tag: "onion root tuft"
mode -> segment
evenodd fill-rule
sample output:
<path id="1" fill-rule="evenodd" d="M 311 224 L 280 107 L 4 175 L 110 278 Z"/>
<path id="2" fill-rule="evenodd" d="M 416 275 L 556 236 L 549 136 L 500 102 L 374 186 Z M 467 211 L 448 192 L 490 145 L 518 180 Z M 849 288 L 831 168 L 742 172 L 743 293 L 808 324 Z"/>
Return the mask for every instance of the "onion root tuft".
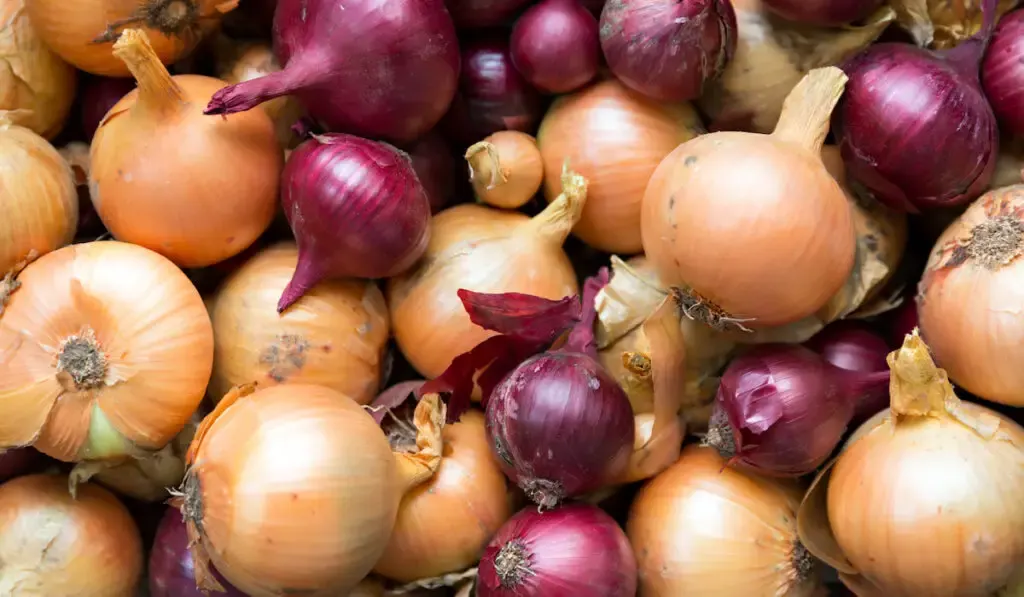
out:
<path id="1" fill-rule="evenodd" d="M 981 223 L 972 230 L 970 239 L 966 247 L 967 256 L 989 270 L 996 270 L 1008 264 L 1021 255 L 1024 245 L 1024 224 L 1014 215 L 1001 215 Z"/>
<path id="2" fill-rule="evenodd" d="M 749 333 L 753 331 L 743 324 L 754 321 L 754 318 L 736 318 L 725 311 L 715 303 L 703 297 L 691 289 L 683 289 L 673 287 L 670 291 L 679 309 L 680 313 L 689 319 L 703 323 L 718 331 L 728 331 L 731 327 Z"/>
<path id="3" fill-rule="evenodd" d="M 141 24 L 150 29 L 155 30 L 170 36 L 186 37 L 194 35 L 198 38 L 198 21 L 200 17 L 199 6 L 197 0 L 151 0 L 141 6 L 133 16 L 124 19 L 120 19 L 108 24 L 106 30 L 92 41 L 95 43 L 108 43 L 116 41 L 120 35 L 119 30 L 127 26 Z"/>
<path id="4" fill-rule="evenodd" d="M 494 564 L 495 569 L 503 587 L 514 588 L 521 584 L 526 577 L 534 575 L 529 566 L 530 559 L 525 547 L 519 540 L 512 540 L 505 544 L 496 555 Z"/>
<path id="5" fill-rule="evenodd" d="M 58 372 L 64 372 L 70 376 L 77 389 L 83 390 L 96 388 L 103 384 L 106 378 L 107 370 L 107 359 L 92 329 L 87 327 L 77 334 L 66 337 L 60 343 L 55 365 Z"/>

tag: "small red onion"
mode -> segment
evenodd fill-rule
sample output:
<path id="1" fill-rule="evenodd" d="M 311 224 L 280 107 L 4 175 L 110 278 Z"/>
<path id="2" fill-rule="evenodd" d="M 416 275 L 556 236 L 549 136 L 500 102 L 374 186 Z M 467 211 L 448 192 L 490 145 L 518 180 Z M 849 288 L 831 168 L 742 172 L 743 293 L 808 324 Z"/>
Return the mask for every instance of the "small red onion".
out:
<path id="1" fill-rule="evenodd" d="M 194 563 L 189 547 L 189 541 L 185 524 L 181 514 L 176 508 L 169 508 L 166 512 L 160 522 L 149 560 L 148 575 L 149 591 L 150 597 L 208 597 L 213 594 L 222 597 L 247 597 L 247 595 L 229 584 L 216 570 L 212 572 L 227 592 L 207 593 L 197 588 L 194 570 Z"/>
<path id="2" fill-rule="evenodd" d="M 839 321 L 829 325 L 804 344 L 820 355 L 831 365 L 847 370 L 865 373 L 884 372 L 888 371 L 887 357 L 891 349 L 886 341 L 864 324 L 854 321 Z M 857 424 L 871 417 L 889 404 L 888 385 L 879 384 L 866 391 L 857 398 L 854 408 L 853 424 Z"/>
<path id="3" fill-rule="evenodd" d="M 635 597 L 637 588 L 637 573 L 635 557 L 628 539 L 614 520 L 599 508 L 588 504 L 569 504 L 550 511 L 539 511 L 534 508 L 526 508 L 507 521 L 486 548 L 478 568 L 477 597 Z"/>
<path id="4" fill-rule="evenodd" d="M 423 137 L 409 148 L 409 155 L 418 178 L 423 186 L 433 213 L 437 213 L 451 201 L 455 192 L 456 176 L 463 175 L 462 162 L 456 160 L 449 145 L 439 133 L 432 132 Z"/>
<path id="5" fill-rule="evenodd" d="M 911 296 L 906 298 L 900 306 L 889 314 L 889 338 L 890 344 L 894 349 L 898 349 L 903 343 L 907 335 L 911 333 L 915 329 L 919 327 L 918 310 L 915 297 Z"/>
<path id="6" fill-rule="evenodd" d="M 882 4 L 883 0 L 762 0 L 763 4 L 772 11 L 785 19 L 795 22 L 828 27 L 839 26 L 849 24 L 867 17 Z"/>
<path id="7" fill-rule="evenodd" d="M 0 482 L 25 474 L 34 470 L 39 463 L 44 461 L 43 456 L 33 448 L 28 447 L 26 448 L 15 448 L 4 451 L 0 454 Z"/>
<path id="8" fill-rule="evenodd" d="M 588 83 L 597 73 L 600 63 L 600 45 L 597 19 L 577 0 L 542 0 L 524 13 L 516 22 L 512 31 L 510 45 L 511 58 L 516 68 L 530 84 L 539 89 L 551 93 L 567 93 Z"/>
<path id="9" fill-rule="evenodd" d="M 321 280 L 336 277 L 382 278 L 397 275 L 409 267 L 422 255 L 429 239 L 430 205 L 408 156 L 388 144 L 342 134 L 328 134 L 312 137 L 293 151 L 282 174 L 282 206 L 297 240 L 299 256 L 297 269 L 279 301 L 278 310 L 282 312 Z"/>
<path id="10" fill-rule="evenodd" d="M 716 399 L 715 411 L 705 441 L 719 450 L 729 462 L 772 476 L 794 477 L 810 473 L 823 463 L 836 448 L 852 419 L 855 407 L 862 395 L 888 387 L 890 371 L 868 373 L 845 370 L 830 364 L 811 350 L 798 345 L 767 344 L 758 346 L 733 360 L 724 372 Z"/>
<path id="11" fill-rule="evenodd" d="M 995 0 L 985 0 L 984 8 L 986 23 L 978 34 L 951 50 L 932 52 L 909 44 L 885 43 L 872 46 L 842 66 L 849 77 L 843 98 L 835 111 L 833 127 L 849 176 L 891 207 L 913 213 L 921 210 L 964 203 L 978 196 L 986 189 L 993 174 L 998 154 L 998 129 L 995 117 L 982 91 L 979 76 L 979 65 L 992 28 Z"/>
<path id="12" fill-rule="evenodd" d="M 982 65 L 982 80 L 985 92 L 999 121 L 1012 133 L 1019 136 L 1024 135 L 1024 10 L 1018 10 L 1003 17 L 996 28 Z"/>
<path id="13" fill-rule="evenodd" d="M 509 21 L 521 9 L 532 0 L 446 0 L 447 7 L 456 25 L 461 29 L 472 29 L 499 26 Z"/>
<path id="14" fill-rule="evenodd" d="M 206 114 L 228 114 L 246 110 L 275 97 L 294 94 L 311 115 L 330 129 L 398 141 L 412 141 L 430 130 L 446 112 L 456 90 L 459 74 L 458 44 L 454 27 L 442 0 L 345 0 L 279 0 L 274 21 L 274 49 L 283 70 L 224 88 L 215 93 L 206 109 Z"/>
<path id="15" fill-rule="evenodd" d="M 89 76 L 84 83 L 80 92 L 81 112 L 81 123 L 86 139 L 91 139 L 100 123 L 107 113 L 118 101 L 135 88 L 135 80 L 131 78 L 113 78 L 93 76 Z"/>
<path id="16" fill-rule="evenodd" d="M 737 21 L 730 0 L 610 0 L 605 4 L 600 21 L 601 46 L 612 73 L 627 86 L 652 98 L 668 101 L 685 101 L 695 99 L 701 95 L 706 82 L 719 76 L 735 52 L 737 41 Z"/>

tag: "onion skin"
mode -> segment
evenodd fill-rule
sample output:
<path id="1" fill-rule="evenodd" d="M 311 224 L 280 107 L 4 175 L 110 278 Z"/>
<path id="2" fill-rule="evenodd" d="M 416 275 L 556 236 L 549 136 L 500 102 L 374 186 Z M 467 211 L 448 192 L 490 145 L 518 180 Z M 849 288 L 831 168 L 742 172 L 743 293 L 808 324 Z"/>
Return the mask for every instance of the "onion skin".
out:
<path id="1" fill-rule="evenodd" d="M 544 178 L 542 157 L 536 141 L 531 135 L 517 131 L 499 131 L 467 149 L 466 156 L 473 188 L 476 198 L 490 206 L 506 209 L 517 209 L 532 200 L 540 188 Z"/>
<path id="2" fill-rule="evenodd" d="M 839 321 L 829 325 L 804 344 L 832 365 L 846 370 L 863 373 L 872 373 L 889 371 L 886 358 L 890 350 L 886 340 L 869 329 L 866 325 L 853 321 Z M 858 424 L 885 408 L 889 400 L 887 384 L 880 384 L 861 394 L 856 398 L 852 422 Z M 906 333 L 912 331 L 912 326 Z"/>
<path id="3" fill-rule="evenodd" d="M 83 84 L 81 92 L 81 126 L 87 139 L 92 139 L 102 120 L 112 107 L 136 87 L 135 80 L 126 78 L 90 77 Z"/>
<path id="4" fill-rule="evenodd" d="M 1024 85 L 1024 67 L 1021 62 L 1024 58 L 1024 11 L 1018 10 L 1003 17 L 998 24 L 982 64 L 981 76 L 985 94 L 1001 124 L 1010 132 L 1018 136 L 1024 135 L 1024 111 L 1020 108 L 1023 97 L 1021 90 Z"/>
<path id="5" fill-rule="evenodd" d="M 445 3 L 456 25 L 461 29 L 475 29 L 502 25 L 523 7 L 531 2 L 529 0 L 446 0 Z"/>
<path id="6" fill-rule="evenodd" d="M 882 0 L 762 0 L 767 7 L 775 13 L 790 21 L 826 27 L 836 27 L 859 21 L 867 17 L 882 4 Z"/>
<path id="7" fill-rule="evenodd" d="M 918 308 L 915 296 L 908 296 L 900 307 L 891 313 L 890 321 L 889 342 L 892 347 L 899 347 L 904 340 L 907 334 L 911 333 L 914 329 L 919 327 Z"/>
<path id="8" fill-rule="evenodd" d="M 457 167 L 456 160 L 450 147 L 441 134 L 437 132 L 431 132 L 420 139 L 409 148 L 408 152 L 414 169 L 427 197 L 432 213 L 438 213 L 453 200 L 456 192 L 455 176 L 457 171 L 462 175 L 461 168 Z"/>
<path id="9" fill-rule="evenodd" d="M 527 508 L 518 513 L 501 528 L 488 546 L 480 563 L 477 590 L 478 597 L 570 597 L 580 595 L 608 597 L 632 597 L 636 595 L 636 563 L 627 538 L 614 520 L 603 511 L 593 505 L 576 503 L 562 506 L 550 511 Z M 510 567 L 517 560 L 522 570 Z"/>
<path id="10" fill-rule="evenodd" d="M 178 510 L 170 508 L 161 520 L 157 529 L 155 541 L 149 557 L 149 564 L 147 572 L 150 597 L 207 597 L 207 594 L 197 587 L 192 556 L 189 550 L 189 539 L 183 517 Z M 225 591 L 217 594 L 223 597 L 246 597 L 248 596 L 229 584 L 214 570 Z"/>
<path id="11" fill-rule="evenodd" d="M 654 99 L 665 101 L 687 101 L 696 99 L 702 95 L 705 83 L 718 77 L 724 70 L 736 50 L 737 21 L 730 0 L 609 0 L 602 9 L 600 25 L 602 49 L 613 74 L 627 86 Z"/>
<path id="12" fill-rule="evenodd" d="M 516 22 L 513 28 L 510 41 L 510 53 L 513 64 L 532 86 L 549 93 L 566 93 L 587 84 L 597 73 L 601 60 L 601 53 L 598 31 L 598 23 L 593 14 L 583 7 L 578 0 L 543 0 L 528 9 Z"/>
<path id="13" fill-rule="evenodd" d="M 331 133 L 307 140 L 291 154 L 282 177 L 282 206 L 298 242 L 299 264 L 291 281 L 280 297 L 278 311 L 283 312 L 321 280 L 340 277 L 385 278 L 401 274 L 418 260 L 427 246 L 430 233 L 430 204 L 408 156 L 389 145 L 349 135 Z"/>

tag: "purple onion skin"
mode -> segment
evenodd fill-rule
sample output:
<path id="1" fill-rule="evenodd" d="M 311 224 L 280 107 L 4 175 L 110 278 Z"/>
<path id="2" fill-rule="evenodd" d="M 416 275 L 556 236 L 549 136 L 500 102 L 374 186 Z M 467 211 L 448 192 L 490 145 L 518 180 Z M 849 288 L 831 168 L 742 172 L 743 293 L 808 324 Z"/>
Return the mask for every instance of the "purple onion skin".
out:
<path id="1" fill-rule="evenodd" d="M 1003 17 L 999 22 L 985 56 L 982 66 L 982 80 L 985 93 L 998 119 L 1007 130 L 1018 136 L 1024 135 L 1024 10 L 1017 10 Z"/>
<path id="2" fill-rule="evenodd" d="M 829 325 L 804 344 L 818 354 L 828 363 L 845 370 L 866 373 L 885 372 L 889 370 L 886 359 L 890 351 L 887 341 L 862 323 L 851 321 L 839 321 Z M 871 417 L 889 404 L 888 385 L 880 384 L 858 396 L 855 402 L 852 423 L 857 424 Z"/>
<path id="3" fill-rule="evenodd" d="M 443 137 L 439 133 L 431 132 L 409 147 L 409 154 L 414 169 L 426 193 L 433 214 L 443 209 L 451 200 L 455 192 L 455 176 L 465 173 L 458 167 L 463 164 L 457 164 L 450 147 Z"/>
<path id="4" fill-rule="evenodd" d="M 907 335 L 919 326 L 918 311 L 916 300 L 912 297 L 907 297 L 899 307 L 890 314 L 889 333 L 890 344 L 894 349 L 898 349 L 904 341 Z"/>
<path id="5" fill-rule="evenodd" d="M 244 593 L 232 586 L 214 569 L 213 572 L 217 579 L 224 587 L 227 592 L 212 592 L 208 595 L 196 587 L 193 559 L 188 548 L 189 542 L 186 529 L 181 512 L 169 507 L 160 522 L 149 560 L 148 577 L 150 597 L 209 597 L 209 595 L 218 595 L 222 597 L 249 597 Z"/>
<path id="6" fill-rule="evenodd" d="M 911 213 L 964 203 L 977 197 L 987 188 L 995 167 L 998 150 L 998 128 L 994 114 L 982 92 L 977 73 L 977 62 L 962 58 L 968 47 L 960 47 L 957 60 L 907 44 L 886 43 L 872 46 L 846 63 L 843 68 L 849 77 L 844 96 L 834 114 L 833 127 L 848 174 L 891 208 Z"/>
<path id="7" fill-rule="evenodd" d="M 602 510 L 589 504 L 567 504 L 548 512 L 529 507 L 519 512 L 504 524 L 486 548 L 478 568 L 477 597 L 632 597 L 636 596 L 637 574 L 635 558 L 627 537 L 614 520 Z M 526 570 L 509 571 L 508 560 L 521 558 Z"/>
<path id="8" fill-rule="evenodd" d="M 580 0 L 581 4 L 589 11 L 597 17 L 599 18 L 605 4 L 605 0 Z"/>
<path id="9" fill-rule="evenodd" d="M 135 79 L 89 76 L 83 85 L 80 93 L 81 111 L 81 120 L 83 131 L 87 139 L 92 138 L 100 123 L 107 113 L 118 101 L 135 88 Z"/>
<path id="10" fill-rule="evenodd" d="M 456 91 L 460 70 L 458 43 L 452 20 L 441 0 L 279 0 L 275 15 L 273 32 L 275 52 L 284 70 L 228 87 L 215 93 L 206 109 L 206 114 L 228 114 L 250 109 L 265 101 L 286 94 L 295 95 L 311 115 L 328 129 L 399 142 L 412 141 L 429 131 L 446 112 Z"/>
<path id="11" fill-rule="evenodd" d="M 608 0 L 601 14 L 600 25 L 600 39 L 605 58 L 613 74 L 628 87 L 651 98 L 666 101 L 689 101 L 702 95 L 704 84 L 720 75 L 735 52 L 737 40 L 737 23 L 735 13 L 729 0 Z"/>
<path id="12" fill-rule="evenodd" d="M 408 156 L 388 144 L 342 134 L 328 134 L 312 137 L 293 151 L 284 169 L 282 177 L 282 206 L 297 241 L 299 257 L 296 271 L 279 301 L 278 310 L 283 311 L 323 279 L 344 277 L 383 278 L 397 275 L 412 265 L 423 254 L 429 239 L 430 204 Z"/>
<path id="13" fill-rule="evenodd" d="M 516 22 L 512 31 L 510 43 L 510 53 L 514 66 L 532 86 L 549 93 L 566 93 L 581 87 L 594 78 L 600 65 L 601 53 L 597 18 L 576 0 L 543 0 L 527 10 Z"/>
<path id="14" fill-rule="evenodd" d="M 501 381 L 489 396 L 486 406 L 486 427 L 492 448 L 506 475 L 534 501 L 545 507 L 552 507 L 564 498 L 577 496 L 599 488 L 612 481 L 623 472 L 633 449 L 634 427 L 632 408 L 623 390 L 595 359 L 579 352 L 548 352 L 527 359 Z"/>
<path id="15" fill-rule="evenodd" d="M 457 27 L 461 29 L 476 29 L 499 26 L 504 24 L 514 17 L 522 8 L 531 3 L 531 0 L 446 0 L 446 4 Z"/>
<path id="16" fill-rule="evenodd" d="M 858 21 L 867 17 L 882 4 L 882 0 L 763 0 L 763 4 L 770 10 L 785 19 L 795 22 L 828 27 L 840 26 Z"/>

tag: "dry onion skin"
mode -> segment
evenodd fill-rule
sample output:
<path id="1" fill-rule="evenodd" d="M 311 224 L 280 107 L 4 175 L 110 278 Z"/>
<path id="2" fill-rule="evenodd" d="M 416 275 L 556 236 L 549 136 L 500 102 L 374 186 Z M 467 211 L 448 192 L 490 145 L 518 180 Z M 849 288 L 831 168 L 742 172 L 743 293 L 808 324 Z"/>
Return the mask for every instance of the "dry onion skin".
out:
<path id="1" fill-rule="evenodd" d="M 3 215 L 0 219 L 0 315 L 4 310 L 7 294 L 16 287 L 13 270 L 26 264 L 29 259 L 48 253 L 71 242 L 76 232 L 79 206 L 77 191 L 72 171 L 60 153 L 44 139 L 29 129 L 13 124 L 9 112 L 0 112 L 0 161 L 4 165 L 0 172 L 0 185 L 4 190 L 0 206 Z"/>
<path id="2" fill-rule="evenodd" d="M 138 529 L 125 507 L 105 489 L 91 485 L 82 487 L 74 499 L 68 492 L 68 479 L 55 475 L 36 474 L 17 478 L 0 486 L 0 561 L 4 562 L 0 574 L 0 594 L 13 597 L 54 596 L 95 597 L 134 597 L 143 566 L 142 547 Z"/>
<path id="3" fill-rule="evenodd" d="M 276 310 L 278 299 L 294 273 L 298 259 L 298 251 L 294 243 L 281 243 L 262 250 L 243 264 L 219 288 L 209 304 L 215 339 L 215 358 L 208 393 L 216 401 L 236 385 L 256 382 L 262 387 L 280 384 L 315 384 L 337 390 L 361 404 L 368 404 L 377 394 L 384 368 L 389 329 L 387 306 L 381 291 L 372 280 L 340 279 L 321 282 L 280 315 Z"/>
<path id="4" fill-rule="evenodd" d="M 891 3 L 896 12 L 899 24 L 912 36 L 918 45 L 941 49 L 953 47 L 977 32 L 981 27 L 983 17 L 981 8 L 983 0 L 892 0 Z M 995 15 L 997 19 L 1014 8 L 1018 4 L 1018 0 L 999 0 Z"/>
<path id="5" fill-rule="evenodd" d="M 182 57 L 196 46 L 205 32 L 217 25 L 222 14 L 233 9 L 239 0 L 25 0 L 25 5 L 30 19 L 40 38 L 55 52 L 73 66 L 92 74 L 116 77 L 124 77 L 130 75 L 127 66 L 110 53 L 111 45 L 125 27 L 140 27 L 151 38 L 155 52 L 161 62 L 169 64 Z"/>
<path id="6" fill-rule="evenodd" d="M 848 441 L 835 461 L 820 473 L 799 510 L 800 537 L 812 553 L 836 569 L 846 585 L 862 597 L 984 597 L 1020 595 L 1024 588 L 1024 505 L 1024 428 L 988 408 L 958 399 L 944 371 L 937 367 L 917 331 L 907 335 L 902 347 L 889 355 L 891 407 L 863 424 Z"/>
<path id="7" fill-rule="evenodd" d="M 566 163 L 589 181 L 587 205 L 573 232 L 587 244 L 602 251 L 628 255 L 641 252 L 640 216 L 641 204 L 648 181 L 662 159 L 679 145 L 703 133 L 704 129 L 697 113 L 689 103 L 661 103 L 631 91 L 614 79 L 608 79 L 556 100 L 543 119 L 537 137 L 543 159 L 545 179 L 544 192 L 550 202 L 561 192 L 560 172 Z"/>
<path id="8" fill-rule="evenodd" d="M 324 597 L 347 594 L 368 574 L 386 548 L 403 493 L 432 476 L 440 464 L 445 410 L 437 395 L 426 395 L 417 407 L 414 417 L 417 451 L 393 453 L 385 434 L 357 402 L 331 389 L 312 385 L 279 385 L 255 391 L 252 385 L 234 389 L 201 424 L 188 453 L 189 470 L 179 500 L 189 533 L 199 586 L 212 591 L 220 586 L 209 570 L 210 563 L 234 586 L 254 597 L 279 597 L 285 593 Z"/>
<path id="9" fill-rule="evenodd" d="M 813 559 L 797 538 L 796 513 L 803 492 L 800 486 L 789 481 L 765 478 L 729 467 L 714 449 L 691 445 L 684 449 L 678 461 L 643 487 L 632 506 L 626 527 L 637 561 L 640 597 L 677 597 L 683 595 L 726 597 L 806 597 L 824 595 Z"/>
<path id="10" fill-rule="evenodd" d="M 226 85 L 221 80 L 195 75 L 171 76 L 158 59 L 144 32 L 133 29 L 125 31 L 114 45 L 114 54 L 129 66 L 139 86 L 114 105 L 102 121 L 92 141 L 90 183 L 92 201 L 106 228 L 118 239 L 150 248 L 184 267 L 205 267 L 232 257 L 249 246 L 267 229 L 276 211 L 283 152 L 277 142 L 273 123 L 265 110 L 253 110 L 215 119 L 202 113 L 212 94 Z"/>
<path id="11" fill-rule="evenodd" d="M 768 134 L 772 131 L 779 119 L 785 98 L 806 74 L 815 68 L 837 65 L 870 45 L 895 19 L 894 11 L 887 6 L 881 8 L 862 25 L 857 27 L 827 28 L 809 26 L 788 22 L 768 11 L 760 0 L 732 0 L 738 23 L 736 52 L 720 77 L 708 83 L 698 105 L 711 119 L 710 130 L 741 130 Z"/>
<path id="12" fill-rule="evenodd" d="M 34 30 L 24 9 L 25 0 L 7 0 L 0 7 L 0 54 L 5 58 L 0 65 L 0 110 L 21 110 L 13 120 L 48 139 L 56 135 L 62 129 L 74 100 L 77 83 L 77 74 L 74 69 L 55 54 L 44 44 Z"/>
<path id="13" fill-rule="evenodd" d="M 580 216 L 588 197 L 586 178 L 558 167 L 563 173 L 563 194 L 536 217 L 474 205 L 459 205 L 443 211 L 432 218 L 430 240 L 424 255 L 412 269 L 389 281 L 386 294 L 395 338 L 404 356 L 420 374 L 429 379 L 439 376 L 454 359 L 494 334 L 472 323 L 457 294 L 459 288 L 484 293 L 523 293 L 554 300 L 578 294 L 578 284 L 573 267 L 562 246 Z"/>
<path id="14" fill-rule="evenodd" d="M 641 224 L 645 251 L 662 281 L 678 293 L 686 315 L 720 329 L 776 326 L 795 322 L 814 313 L 830 299 L 848 278 L 855 260 L 856 238 L 850 206 L 844 193 L 821 161 L 820 154 L 828 128 L 830 115 L 845 86 L 846 76 L 839 68 L 829 67 L 810 72 L 789 96 L 775 131 L 769 135 L 740 132 L 718 132 L 701 136 L 679 146 L 658 166 L 645 191 Z"/>
<path id="15" fill-rule="evenodd" d="M 31 446 L 62 461 L 115 461 L 162 448 L 184 427 L 202 399 L 213 363 L 213 331 L 201 297 L 184 273 L 160 255 L 141 247 L 111 240 L 72 245 L 48 254 L 28 266 L 19 276 L 20 285 L 0 319 L 0 447 Z"/>
<path id="16" fill-rule="evenodd" d="M 544 179 L 544 169 L 540 152 L 535 137 L 518 131 L 499 131 L 468 148 L 464 155 L 469 167 L 470 179 L 476 196 L 481 202 L 496 208 L 517 209 L 530 201 L 539 190 Z"/>

